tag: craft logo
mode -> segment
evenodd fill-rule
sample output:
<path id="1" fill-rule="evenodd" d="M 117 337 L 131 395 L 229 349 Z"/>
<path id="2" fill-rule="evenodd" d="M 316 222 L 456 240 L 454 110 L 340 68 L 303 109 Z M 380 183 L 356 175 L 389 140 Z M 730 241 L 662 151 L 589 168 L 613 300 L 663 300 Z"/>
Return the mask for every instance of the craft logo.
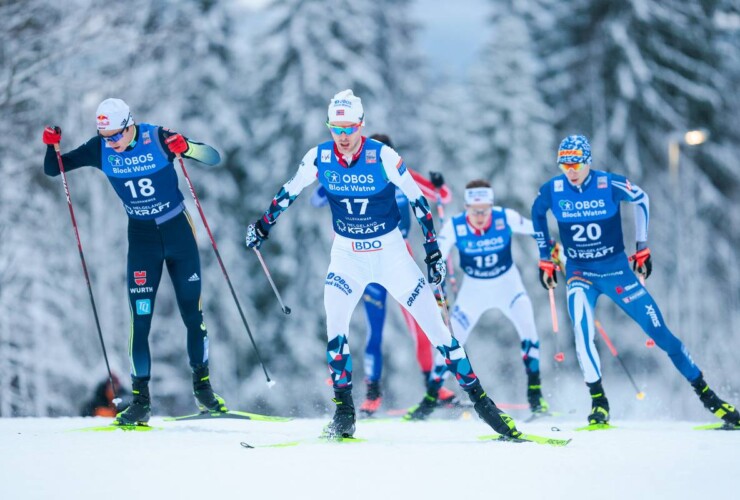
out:
<path id="1" fill-rule="evenodd" d="M 147 274 L 146 271 L 134 271 L 134 278 L 135 284 L 139 286 L 143 286 L 146 282 L 147 278 L 146 277 Z"/>

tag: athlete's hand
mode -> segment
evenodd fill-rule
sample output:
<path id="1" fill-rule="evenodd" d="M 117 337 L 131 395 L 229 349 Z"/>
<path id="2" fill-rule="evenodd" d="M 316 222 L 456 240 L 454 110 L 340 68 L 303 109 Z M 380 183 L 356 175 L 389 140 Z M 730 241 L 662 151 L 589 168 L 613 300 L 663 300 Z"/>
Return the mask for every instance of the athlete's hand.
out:
<path id="1" fill-rule="evenodd" d="M 430 172 L 430 181 L 432 184 L 436 189 L 440 189 L 445 183 L 443 175 L 439 172 Z"/>
<path id="2" fill-rule="evenodd" d="M 557 277 L 556 272 L 558 268 L 554 262 L 547 260 L 539 260 L 539 271 L 540 281 L 542 285 L 546 290 L 553 289 L 557 286 Z"/>
<path id="3" fill-rule="evenodd" d="M 246 246 L 249 248 L 254 248 L 259 249 L 262 243 L 263 242 L 268 239 L 270 226 L 263 223 L 262 218 L 260 218 L 254 223 L 248 226 L 246 238 Z"/>
<path id="4" fill-rule="evenodd" d="M 61 140 L 62 131 L 60 127 L 56 126 L 47 126 L 44 130 L 42 137 L 43 142 L 47 145 L 52 145 L 59 144 Z"/>
<path id="5" fill-rule="evenodd" d="M 553 240 L 550 241 L 551 246 L 550 255 L 551 260 L 556 266 L 558 270 L 564 271 L 565 267 L 564 266 L 566 260 L 565 256 L 562 252 L 562 248 L 559 243 Z"/>
<path id="6" fill-rule="evenodd" d="M 187 142 L 181 134 L 175 134 L 166 138 L 165 142 L 168 148 L 173 154 L 178 155 L 186 152 L 189 147 Z"/>
<path id="7" fill-rule="evenodd" d="M 436 241 L 431 243 L 425 243 L 424 246 L 426 253 L 426 257 L 424 260 L 427 265 L 428 277 L 430 284 L 438 285 L 443 281 L 446 275 L 446 267 L 445 263 L 442 259 L 442 255 L 440 250 Z"/>
<path id="8" fill-rule="evenodd" d="M 645 247 L 628 258 L 631 263 L 632 261 L 632 270 L 645 279 L 649 277 L 652 271 L 652 265 L 651 254 L 649 248 Z"/>

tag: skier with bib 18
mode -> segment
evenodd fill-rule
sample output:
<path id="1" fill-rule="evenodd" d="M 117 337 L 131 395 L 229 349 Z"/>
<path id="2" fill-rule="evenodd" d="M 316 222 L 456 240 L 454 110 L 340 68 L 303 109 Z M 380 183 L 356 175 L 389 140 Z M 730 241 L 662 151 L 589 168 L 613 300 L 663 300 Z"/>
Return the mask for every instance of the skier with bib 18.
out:
<path id="1" fill-rule="evenodd" d="M 103 170 L 128 214 L 128 262 L 127 269 L 130 311 L 132 324 L 129 342 L 133 399 L 128 408 L 118 414 L 115 423 L 119 425 L 138 425 L 147 423 L 151 415 L 151 402 L 149 388 L 151 359 L 148 340 L 156 296 L 165 262 L 173 284 L 179 309 L 187 330 L 187 349 L 193 377 L 193 392 L 200 411 L 227 412 L 224 400 L 213 391 L 209 378 L 207 330 L 203 318 L 201 302 L 201 267 L 193 223 L 184 205 L 184 198 L 178 187 L 178 178 L 173 162 L 178 154 L 213 166 L 221 160 L 218 152 L 208 145 L 192 141 L 173 131 L 146 123 L 135 124 L 128 105 L 121 99 L 109 98 L 99 104 L 96 114 L 98 134 L 79 147 L 60 156 L 66 173 L 87 165 Z M 61 142 L 61 128 L 50 126 L 43 131 L 43 142 L 48 145 L 44 163 L 45 174 L 52 176 L 61 175 L 54 147 Z"/>
<path id="2" fill-rule="evenodd" d="M 378 283 L 410 312 L 432 343 L 444 356 L 450 370 L 471 399 L 479 416 L 497 432 L 508 437 L 521 436 L 512 419 L 500 410 L 487 395 L 472 368 L 463 347 L 453 338 L 442 320 L 433 292 L 428 284 L 439 285 L 445 277 L 446 269 L 438 247 L 429 204 L 408 172 L 402 159 L 392 148 L 362 135 L 364 113 L 361 101 L 350 89 L 335 94 L 329 103 L 327 125 L 333 139 L 308 150 L 303 158 L 296 173 L 279 191 L 262 217 L 249 226 L 245 242 L 249 248 L 257 248 L 265 241 L 278 218 L 294 201 L 301 191 L 318 179 L 327 192 L 331 209 L 335 235 L 324 290 L 324 302 L 327 320 L 327 359 L 335 393 L 336 412 L 324 431 L 327 437 L 350 437 L 354 434 L 356 417 L 352 393 L 352 361 L 348 341 L 351 314 L 369 283 Z M 409 253 L 398 227 L 399 213 L 395 198 L 395 186 L 400 188 L 409 200 L 414 214 L 424 232 L 427 270 L 427 279 L 422 274 Z"/>
<path id="3" fill-rule="evenodd" d="M 591 169 L 591 147 L 585 135 L 570 135 L 561 142 L 558 152 L 557 162 L 563 173 L 541 186 L 532 208 L 532 218 L 540 253 L 540 276 L 542 284 L 547 290 L 557 285 L 556 265 L 551 259 L 546 214 L 550 209 L 557 221 L 564 252 L 567 257 L 566 280 L 569 313 L 573 325 L 578 359 L 592 398 L 592 408 L 588 418 L 589 424 L 606 424 L 609 420 L 609 404 L 604 391 L 599 357 L 594 344 L 594 308 L 599 295 L 604 294 L 610 298 L 642 328 L 669 357 L 677 369 L 689 382 L 705 407 L 729 425 L 739 425 L 740 415 L 735 407 L 722 400 L 707 386 L 702 373 L 693 361 L 684 345 L 666 326 L 660 308 L 640 281 L 649 277 L 652 269 L 651 254 L 647 244 L 649 212 L 648 195 L 622 175 Z M 628 259 L 624 251 L 620 206 L 622 201 L 635 204 L 636 252 Z M 637 280 L 633 271 L 642 278 Z"/>
<path id="4" fill-rule="evenodd" d="M 482 314 L 494 307 L 500 310 L 513 322 L 521 342 L 521 354 L 528 380 L 527 387 L 527 397 L 533 417 L 548 414 L 549 406 L 542 394 L 539 361 L 539 343 L 531 301 L 523 285 L 519 271 L 512 258 L 512 233 L 532 236 L 534 232 L 532 223 L 514 210 L 494 205 L 494 194 L 490 182 L 480 179 L 469 182 L 465 189 L 465 211 L 451 218 L 439 232 L 439 244 L 443 259 L 447 258 L 454 245 L 460 254 L 460 269 L 467 275 L 458 294 L 450 316 L 451 326 L 457 340 L 464 345 Z M 429 380 L 426 394 L 419 404 L 411 408 L 404 418 L 408 420 L 424 420 L 435 410 L 438 391 L 448 373 L 444 360 L 437 355 L 433 375 Z"/>

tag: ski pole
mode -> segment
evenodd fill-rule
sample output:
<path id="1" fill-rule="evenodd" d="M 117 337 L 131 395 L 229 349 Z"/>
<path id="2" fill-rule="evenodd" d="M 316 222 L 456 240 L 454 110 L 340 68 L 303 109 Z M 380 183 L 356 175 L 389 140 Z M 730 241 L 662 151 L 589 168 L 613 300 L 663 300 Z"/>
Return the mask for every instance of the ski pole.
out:
<path id="1" fill-rule="evenodd" d="M 255 247 L 253 249 L 257 256 L 259 260 L 265 274 L 269 282 L 284 313 L 287 315 L 291 314 L 291 309 L 285 305 L 279 292 L 272 278 L 268 268 L 262 256 L 260 251 Z"/>
<path id="2" fill-rule="evenodd" d="M 109 362 L 105 346 L 97 310 L 94 299 L 93 293 L 84 255 L 80 237 L 71 199 L 62 158 L 61 156 L 59 144 L 57 143 L 53 145 L 56 153 L 59 168 L 62 178 L 72 224 L 78 246 L 83 271 L 87 286 L 99 338 L 114 398 L 112 401 L 116 407 L 122 400 L 118 397 Z"/>
<path id="3" fill-rule="evenodd" d="M 556 347 L 556 353 L 554 358 L 558 363 L 563 362 L 565 357 L 563 352 L 560 349 L 559 343 L 558 326 L 558 321 L 553 287 L 548 289 L 549 296 L 551 316 L 552 326 L 555 339 Z"/>
<path id="4" fill-rule="evenodd" d="M 615 347 L 606 333 L 600 322 L 597 319 L 594 323 L 598 331 L 604 340 L 607 346 L 611 353 L 620 363 L 630 381 L 637 393 L 636 396 L 637 399 L 641 400 L 645 398 L 645 393 L 640 390 L 635 382 L 633 378 L 622 359 L 619 355 Z"/>
<path id="5" fill-rule="evenodd" d="M 454 332 L 453 332 L 447 307 L 447 300 L 441 283 L 435 286 L 438 296 L 439 294 L 441 304 L 440 305 L 444 322 L 453 338 L 454 338 Z"/>
<path id="6" fill-rule="evenodd" d="M 448 255 L 446 265 L 447 265 L 448 277 L 451 287 L 453 294 L 457 294 L 458 292 L 457 281 L 454 274 L 454 267 L 451 255 Z M 436 202 L 437 211 L 440 222 L 441 227 L 444 223 L 445 217 L 444 213 L 444 209 L 440 192 L 439 188 L 435 188 Z"/>
<path id="7" fill-rule="evenodd" d="M 265 364 L 260 354 L 248 324 L 228 274 L 217 247 L 216 243 L 206 219 L 200 203 L 186 169 L 181 155 L 177 154 L 176 156 L 179 162 L 195 204 L 199 212 L 210 239 L 213 248 L 223 274 L 226 280 L 236 305 L 241 318 L 259 361 L 263 369 L 268 387 L 272 387 L 276 382 L 270 378 Z"/>

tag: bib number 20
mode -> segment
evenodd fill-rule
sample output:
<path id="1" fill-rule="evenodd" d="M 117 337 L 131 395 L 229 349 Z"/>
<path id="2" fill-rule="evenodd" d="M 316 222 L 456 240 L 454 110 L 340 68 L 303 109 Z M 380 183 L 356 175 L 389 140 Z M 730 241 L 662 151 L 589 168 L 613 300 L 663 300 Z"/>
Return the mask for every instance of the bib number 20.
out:
<path id="1" fill-rule="evenodd" d="M 586 225 L 575 224 L 571 226 L 571 230 L 574 231 L 573 241 L 578 242 L 594 241 L 600 239 L 602 233 L 600 225 L 595 223 L 591 223 Z"/>

